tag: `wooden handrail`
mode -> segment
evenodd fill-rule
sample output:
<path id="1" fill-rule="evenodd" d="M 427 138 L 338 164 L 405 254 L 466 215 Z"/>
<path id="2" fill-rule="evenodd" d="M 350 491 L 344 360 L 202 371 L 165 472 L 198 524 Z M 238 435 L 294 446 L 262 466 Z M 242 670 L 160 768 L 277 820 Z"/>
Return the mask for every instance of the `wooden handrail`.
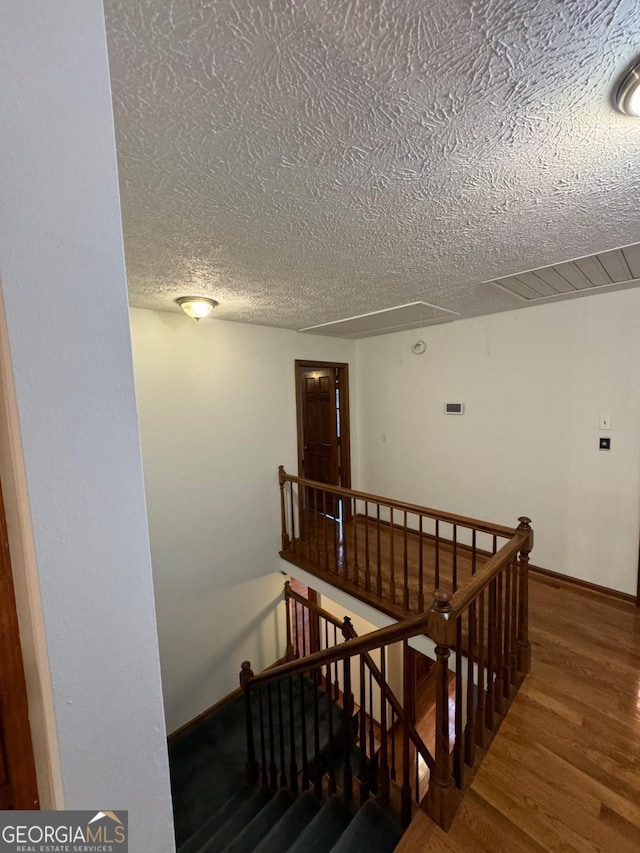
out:
<path id="1" fill-rule="evenodd" d="M 346 640 L 343 644 L 319 651 L 305 657 L 284 663 L 254 675 L 248 679 L 248 684 L 252 687 L 258 684 L 262 684 L 285 676 L 298 674 L 366 652 L 371 651 L 392 643 L 424 633 L 428 624 L 430 613 L 406 619 L 393 625 L 378 629 L 355 639 Z"/>
<path id="2" fill-rule="evenodd" d="M 316 652 L 301 659 L 286 662 L 250 677 L 247 682 L 252 686 L 274 680 L 284 676 L 301 673 L 397 642 L 425 634 L 438 643 L 452 644 L 455 638 L 455 620 L 496 576 L 499 572 L 529 540 L 529 533 L 517 529 L 512 532 L 513 540 L 505 544 L 471 580 L 448 600 L 450 607 L 444 620 L 442 612 L 434 606 L 426 613 L 404 619 L 394 624 L 353 639 L 346 640 L 343 644 Z"/>
<path id="3" fill-rule="evenodd" d="M 297 593 L 289 587 L 285 587 L 285 597 L 296 601 L 306 607 L 310 610 L 338 628 L 342 628 L 343 622 L 332 614 L 325 610 L 316 603 L 311 601 L 303 596 Z"/>
<path id="4" fill-rule="evenodd" d="M 513 539 L 507 543 L 489 559 L 485 565 L 451 596 L 450 602 L 453 613 L 453 618 L 465 611 L 470 605 L 490 583 L 502 567 L 507 563 L 521 550 L 528 540 L 528 533 L 516 530 Z"/>
<path id="5" fill-rule="evenodd" d="M 451 513 L 446 512 L 373 494 L 310 480 L 289 474 L 285 471 L 283 466 L 279 466 L 280 485 L 289 482 L 338 495 L 372 503 L 376 503 L 386 507 L 424 516 L 489 534 L 511 539 L 517 529 Z"/>

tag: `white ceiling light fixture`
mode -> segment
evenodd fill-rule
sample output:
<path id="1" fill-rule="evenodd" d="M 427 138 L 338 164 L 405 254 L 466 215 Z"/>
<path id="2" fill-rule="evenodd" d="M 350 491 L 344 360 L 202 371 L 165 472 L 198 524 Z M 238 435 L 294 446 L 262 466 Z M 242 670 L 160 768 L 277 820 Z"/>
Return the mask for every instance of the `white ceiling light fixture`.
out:
<path id="1" fill-rule="evenodd" d="M 617 93 L 616 102 L 619 110 L 627 115 L 635 117 L 640 117 L 640 62 L 637 62 L 629 71 L 625 77 Z"/>
<path id="2" fill-rule="evenodd" d="M 214 300 L 206 297 L 188 296 L 177 298 L 176 303 L 180 306 L 187 315 L 195 320 L 199 320 L 208 316 L 211 312 L 219 303 Z"/>

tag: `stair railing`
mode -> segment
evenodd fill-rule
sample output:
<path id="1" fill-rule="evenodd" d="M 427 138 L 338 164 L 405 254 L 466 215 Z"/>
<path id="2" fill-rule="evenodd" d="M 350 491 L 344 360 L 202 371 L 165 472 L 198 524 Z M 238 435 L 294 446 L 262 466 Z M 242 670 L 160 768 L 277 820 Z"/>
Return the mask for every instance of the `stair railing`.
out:
<path id="1" fill-rule="evenodd" d="M 405 827 L 412 814 L 407 805 L 407 769 L 410 765 L 412 747 L 429 768 L 429 786 L 424 799 L 416 785 L 421 806 L 446 831 L 450 826 L 461 798 L 530 666 L 530 648 L 528 636 L 528 562 L 534 538 L 529 519 L 523 517 L 510 539 L 453 594 L 448 590 L 437 590 L 429 610 L 356 638 L 347 627 L 345 641 L 291 660 L 255 675 L 248 660 L 242 664 L 241 679 L 247 710 L 248 778 L 253 781 L 296 790 L 312 785 L 318 794 L 322 793 L 325 772 L 329 773 L 327 757 L 319 743 L 321 690 L 306 688 L 310 675 L 316 685 L 335 685 L 332 673 L 339 672 L 338 701 L 341 705 L 340 746 L 346 759 L 340 779 L 335 779 L 346 799 L 352 798 L 351 746 L 365 746 L 373 734 L 374 745 L 378 734 L 379 751 L 362 749 L 367 759 L 377 758 L 378 763 L 357 768 L 361 801 L 378 790 L 385 797 L 381 732 L 387 731 L 387 759 L 391 765 L 396 759 L 393 721 L 383 720 L 382 708 L 392 706 L 402 730 L 402 820 Z M 416 736 L 411 704 L 411 685 L 406 678 L 403 702 L 394 696 L 388 684 L 378 713 L 362 687 L 367 678 L 386 685 L 387 680 L 385 648 L 400 641 L 407 652 L 408 640 L 424 634 L 435 642 L 436 718 L 434 758 Z M 354 705 L 351 660 L 358 657 L 360 665 L 359 708 Z M 454 737 L 450 738 L 449 701 L 454 701 Z M 338 728 L 334 719 L 334 750 L 337 746 Z M 332 706 L 328 704 L 327 716 L 333 720 Z"/>
<path id="2" fill-rule="evenodd" d="M 353 735 L 359 748 L 360 762 L 357 775 L 361 803 L 369 795 L 372 784 L 368 770 L 373 763 L 376 768 L 375 788 L 379 799 L 386 805 L 389 801 L 391 780 L 400 786 L 401 811 L 408 823 L 411 817 L 412 799 L 419 804 L 421 797 L 421 786 L 426 790 L 424 778 L 434 764 L 433 756 L 416 730 L 408 697 L 415 694 L 415 678 L 414 651 L 406 643 L 402 649 L 401 669 L 405 702 L 399 700 L 386 679 L 387 656 L 385 647 L 379 650 L 379 667 L 370 652 L 360 654 L 355 669 L 358 688 L 357 730 Z M 342 622 L 332 614 L 293 590 L 288 580 L 285 584 L 285 595 L 288 660 L 319 649 L 317 638 L 325 649 L 337 643 L 340 635 L 346 640 L 355 639 L 358 635 L 349 617 L 345 616 Z M 326 676 L 316 681 L 334 701 L 343 701 L 338 663 L 328 665 Z M 335 776 L 329 770 L 329 793 L 335 793 Z M 355 700 L 352 693 L 349 698 L 353 709 Z"/>
<path id="3" fill-rule="evenodd" d="M 444 589 L 454 593 L 514 535 L 513 528 L 363 492 L 325 484 L 290 475 L 280 465 L 279 474 L 281 520 L 281 557 L 356 596 L 398 619 L 409 613 L 423 613 L 429 607 L 434 589 Z"/>

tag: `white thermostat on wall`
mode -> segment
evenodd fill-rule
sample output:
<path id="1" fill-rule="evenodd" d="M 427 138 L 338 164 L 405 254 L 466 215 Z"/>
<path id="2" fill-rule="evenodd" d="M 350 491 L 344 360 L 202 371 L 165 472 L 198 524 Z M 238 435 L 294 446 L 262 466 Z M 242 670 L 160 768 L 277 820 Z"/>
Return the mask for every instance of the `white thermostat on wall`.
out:
<path id="1" fill-rule="evenodd" d="M 446 402 L 444 408 L 445 414 L 454 415 L 463 415 L 464 413 L 465 404 L 462 402 Z"/>

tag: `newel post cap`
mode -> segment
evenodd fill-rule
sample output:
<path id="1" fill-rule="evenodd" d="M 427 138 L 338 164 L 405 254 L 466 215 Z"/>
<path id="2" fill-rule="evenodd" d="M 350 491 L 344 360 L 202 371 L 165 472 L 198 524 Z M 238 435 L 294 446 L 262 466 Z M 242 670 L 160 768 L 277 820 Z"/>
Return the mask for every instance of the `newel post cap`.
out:
<path id="1" fill-rule="evenodd" d="M 434 592 L 434 596 L 433 609 L 434 609 L 440 612 L 449 612 L 452 610 L 451 603 L 450 604 L 452 595 L 449 591 L 441 589 L 436 589 Z"/>
<path id="2" fill-rule="evenodd" d="M 243 661 L 241 665 L 240 680 L 240 685 L 243 690 L 246 690 L 249 679 L 253 678 L 254 674 L 252 670 L 250 661 Z"/>

